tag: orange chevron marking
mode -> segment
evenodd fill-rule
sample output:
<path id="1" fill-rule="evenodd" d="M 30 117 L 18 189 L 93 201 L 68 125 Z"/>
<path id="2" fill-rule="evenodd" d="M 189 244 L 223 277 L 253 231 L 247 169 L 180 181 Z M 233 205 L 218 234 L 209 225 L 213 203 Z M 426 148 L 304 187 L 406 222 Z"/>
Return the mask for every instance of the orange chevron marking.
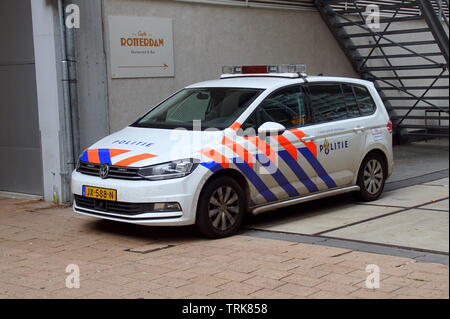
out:
<path id="1" fill-rule="evenodd" d="M 306 142 L 302 140 L 306 135 L 305 133 L 298 129 L 291 129 L 289 131 L 298 137 L 302 142 L 311 152 L 316 158 L 317 156 L 317 146 L 313 141 L 307 142 Z"/>
<path id="2" fill-rule="evenodd" d="M 229 128 L 235 131 L 236 131 L 240 128 L 242 124 L 238 122 L 234 122 Z"/>
<path id="3" fill-rule="evenodd" d="M 89 149 L 88 152 L 88 161 L 91 163 L 99 164 L 100 163 L 99 152 L 98 154 L 98 149 Z"/>
<path id="4" fill-rule="evenodd" d="M 156 157 L 156 155 L 145 153 L 137 155 L 125 159 L 120 161 L 116 163 L 114 163 L 114 166 L 128 166 L 139 161 L 140 161 L 151 158 Z"/>
<path id="5" fill-rule="evenodd" d="M 281 146 L 296 160 L 298 160 L 298 153 L 296 148 L 287 138 L 282 135 L 277 135 L 279 136 L 274 136 L 274 140 L 275 138 Z"/>
<path id="6" fill-rule="evenodd" d="M 219 164 L 224 168 L 229 168 L 229 160 L 222 154 L 214 150 L 209 148 L 206 148 L 199 151 L 202 154 L 210 158 Z"/>
<path id="7" fill-rule="evenodd" d="M 222 139 L 222 144 L 228 147 L 229 148 L 241 158 L 251 167 L 253 168 L 253 158 L 251 154 L 244 147 L 230 139 L 224 136 L 223 141 Z"/>
<path id="8" fill-rule="evenodd" d="M 267 156 L 272 163 L 276 163 L 276 153 L 266 142 L 255 136 L 251 136 L 253 137 L 243 137 L 252 143 L 261 151 Z"/>
<path id="9" fill-rule="evenodd" d="M 110 153 L 110 157 L 112 157 L 120 155 L 124 153 L 130 152 L 130 150 L 113 149 L 110 149 L 109 152 Z"/>

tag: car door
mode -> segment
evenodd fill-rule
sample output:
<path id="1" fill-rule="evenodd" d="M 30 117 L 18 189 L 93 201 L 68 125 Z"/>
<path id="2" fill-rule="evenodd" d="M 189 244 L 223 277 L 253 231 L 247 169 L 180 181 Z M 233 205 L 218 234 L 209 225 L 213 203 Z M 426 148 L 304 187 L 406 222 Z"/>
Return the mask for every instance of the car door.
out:
<path id="1" fill-rule="evenodd" d="M 318 175 L 315 181 L 319 186 L 320 190 L 324 190 L 336 187 L 346 186 L 351 184 L 357 172 L 356 168 L 361 157 L 364 134 L 360 123 L 359 112 L 357 108 L 356 102 L 350 93 L 349 88 L 340 83 L 310 83 L 307 85 L 308 97 L 308 106 L 311 118 L 311 124 L 303 129 L 305 136 L 304 141 L 313 143 L 316 147 L 315 161 L 313 160 L 310 164 L 314 165 Z"/>
<path id="2" fill-rule="evenodd" d="M 320 190 L 312 180 L 318 175 L 313 165 L 308 164 L 312 160 L 310 156 L 301 155 L 314 143 L 306 143 L 301 139 L 306 135 L 300 130 L 307 120 L 305 93 L 300 84 L 280 89 L 270 95 L 257 107 L 255 111 L 241 127 L 245 130 L 250 128 L 254 130 L 266 122 L 275 122 L 283 125 L 286 129 L 285 133 L 274 136 L 254 136 L 247 139 L 260 141 L 260 147 L 252 148 L 258 158 L 256 168 L 260 177 L 278 200 L 305 195 Z"/>

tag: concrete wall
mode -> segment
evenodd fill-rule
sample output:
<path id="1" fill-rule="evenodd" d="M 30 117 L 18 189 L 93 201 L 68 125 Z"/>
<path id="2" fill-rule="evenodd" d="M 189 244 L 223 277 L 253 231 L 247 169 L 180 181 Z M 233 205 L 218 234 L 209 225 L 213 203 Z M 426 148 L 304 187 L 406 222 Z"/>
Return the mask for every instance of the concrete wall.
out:
<path id="1" fill-rule="evenodd" d="M 246 8 L 226 6 L 185 3 L 169 1 L 129 0 L 104 0 L 104 18 L 105 24 L 109 15 L 148 16 L 172 18 L 174 22 L 174 42 L 175 78 L 118 79 L 108 79 L 110 131 L 116 131 L 129 124 L 140 115 L 174 91 L 194 82 L 217 78 L 220 74 L 222 65 L 292 63 L 307 63 L 309 74 L 325 73 L 323 74 L 356 77 L 355 73 L 327 27 L 317 12 Z M 105 29 L 105 39 L 109 29 Z"/>
<path id="2" fill-rule="evenodd" d="M 79 134 L 81 151 L 109 133 L 107 98 L 107 84 L 106 61 L 105 53 L 103 45 L 103 25 L 101 17 L 102 15 L 102 0 L 77 0 L 69 2 L 79 5 L 80 11 L 80 29 L 75 30 L 76 53 L 77 65 L 78 112 L 79 118 Z"/>

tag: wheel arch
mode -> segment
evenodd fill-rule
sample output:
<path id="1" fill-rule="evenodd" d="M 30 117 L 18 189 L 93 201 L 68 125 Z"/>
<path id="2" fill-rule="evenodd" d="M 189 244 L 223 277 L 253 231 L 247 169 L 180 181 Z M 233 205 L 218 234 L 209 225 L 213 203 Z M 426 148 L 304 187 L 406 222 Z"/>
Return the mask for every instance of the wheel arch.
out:
<path id="1" fill-rule="evenodd" d="M 245 176 L 239 171 L 235 169 L 229 168 L 225 169 L 222 169 L 216 172 L 210 176 L 208 178 L 202 186 L 199 196 L 200 197 L 202 193 L 206 186 L 214 180 L 220 177 L 225 176 L 233 178 L 243 189 L 246 200 L 246 212 L 250 211 L 249 210 L 250 204 L 251 195 L 250 197 L 250 187 L 248 182 Z"/>
<path id="2" fill-rule="evenodd" d="M 369 155 L 373 154 L 377 154 L 382 158 L 384 167 L 386 171 L 386 174 L 388 174 L 389 168 L 389 162 L 387 152 L 381 147 L 376 146 L 367 151 L 361 158 L 361 159 L 358 165 L 358 169 L 356 172 L 353 184 L 356 184 L 361 167 L 364 161 Z"/>

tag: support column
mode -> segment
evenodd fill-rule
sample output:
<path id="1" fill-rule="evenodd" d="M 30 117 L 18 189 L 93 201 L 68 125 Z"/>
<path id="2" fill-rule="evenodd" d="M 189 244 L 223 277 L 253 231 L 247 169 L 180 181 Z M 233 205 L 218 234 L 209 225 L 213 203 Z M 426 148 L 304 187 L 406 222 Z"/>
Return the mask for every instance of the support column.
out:
<path id="1" fill-rule="evenodd" d="M 57 19 L 57 10 L 56 1 L 38 0 L 33 0 L 31 3 L 36 76 L 38 111 L 39 123 L 42 152 L 44 195 L 45 200 L 57 203 L 61 203 L 69 200 L 68 196 L 70 195 L 68 180 L 64 175 L 64 163 L 62 146 L 64 142 L 64 134 L 62 133 L 61 126 L 63 115 L 61 112 L 62 98 L 60 92 L 61 88 L 60 75 L 60 65 L 58 64 L 59 48 L 58 38 L 56 33 L 59 25 L 55 24 L 55 16 Z"/>

